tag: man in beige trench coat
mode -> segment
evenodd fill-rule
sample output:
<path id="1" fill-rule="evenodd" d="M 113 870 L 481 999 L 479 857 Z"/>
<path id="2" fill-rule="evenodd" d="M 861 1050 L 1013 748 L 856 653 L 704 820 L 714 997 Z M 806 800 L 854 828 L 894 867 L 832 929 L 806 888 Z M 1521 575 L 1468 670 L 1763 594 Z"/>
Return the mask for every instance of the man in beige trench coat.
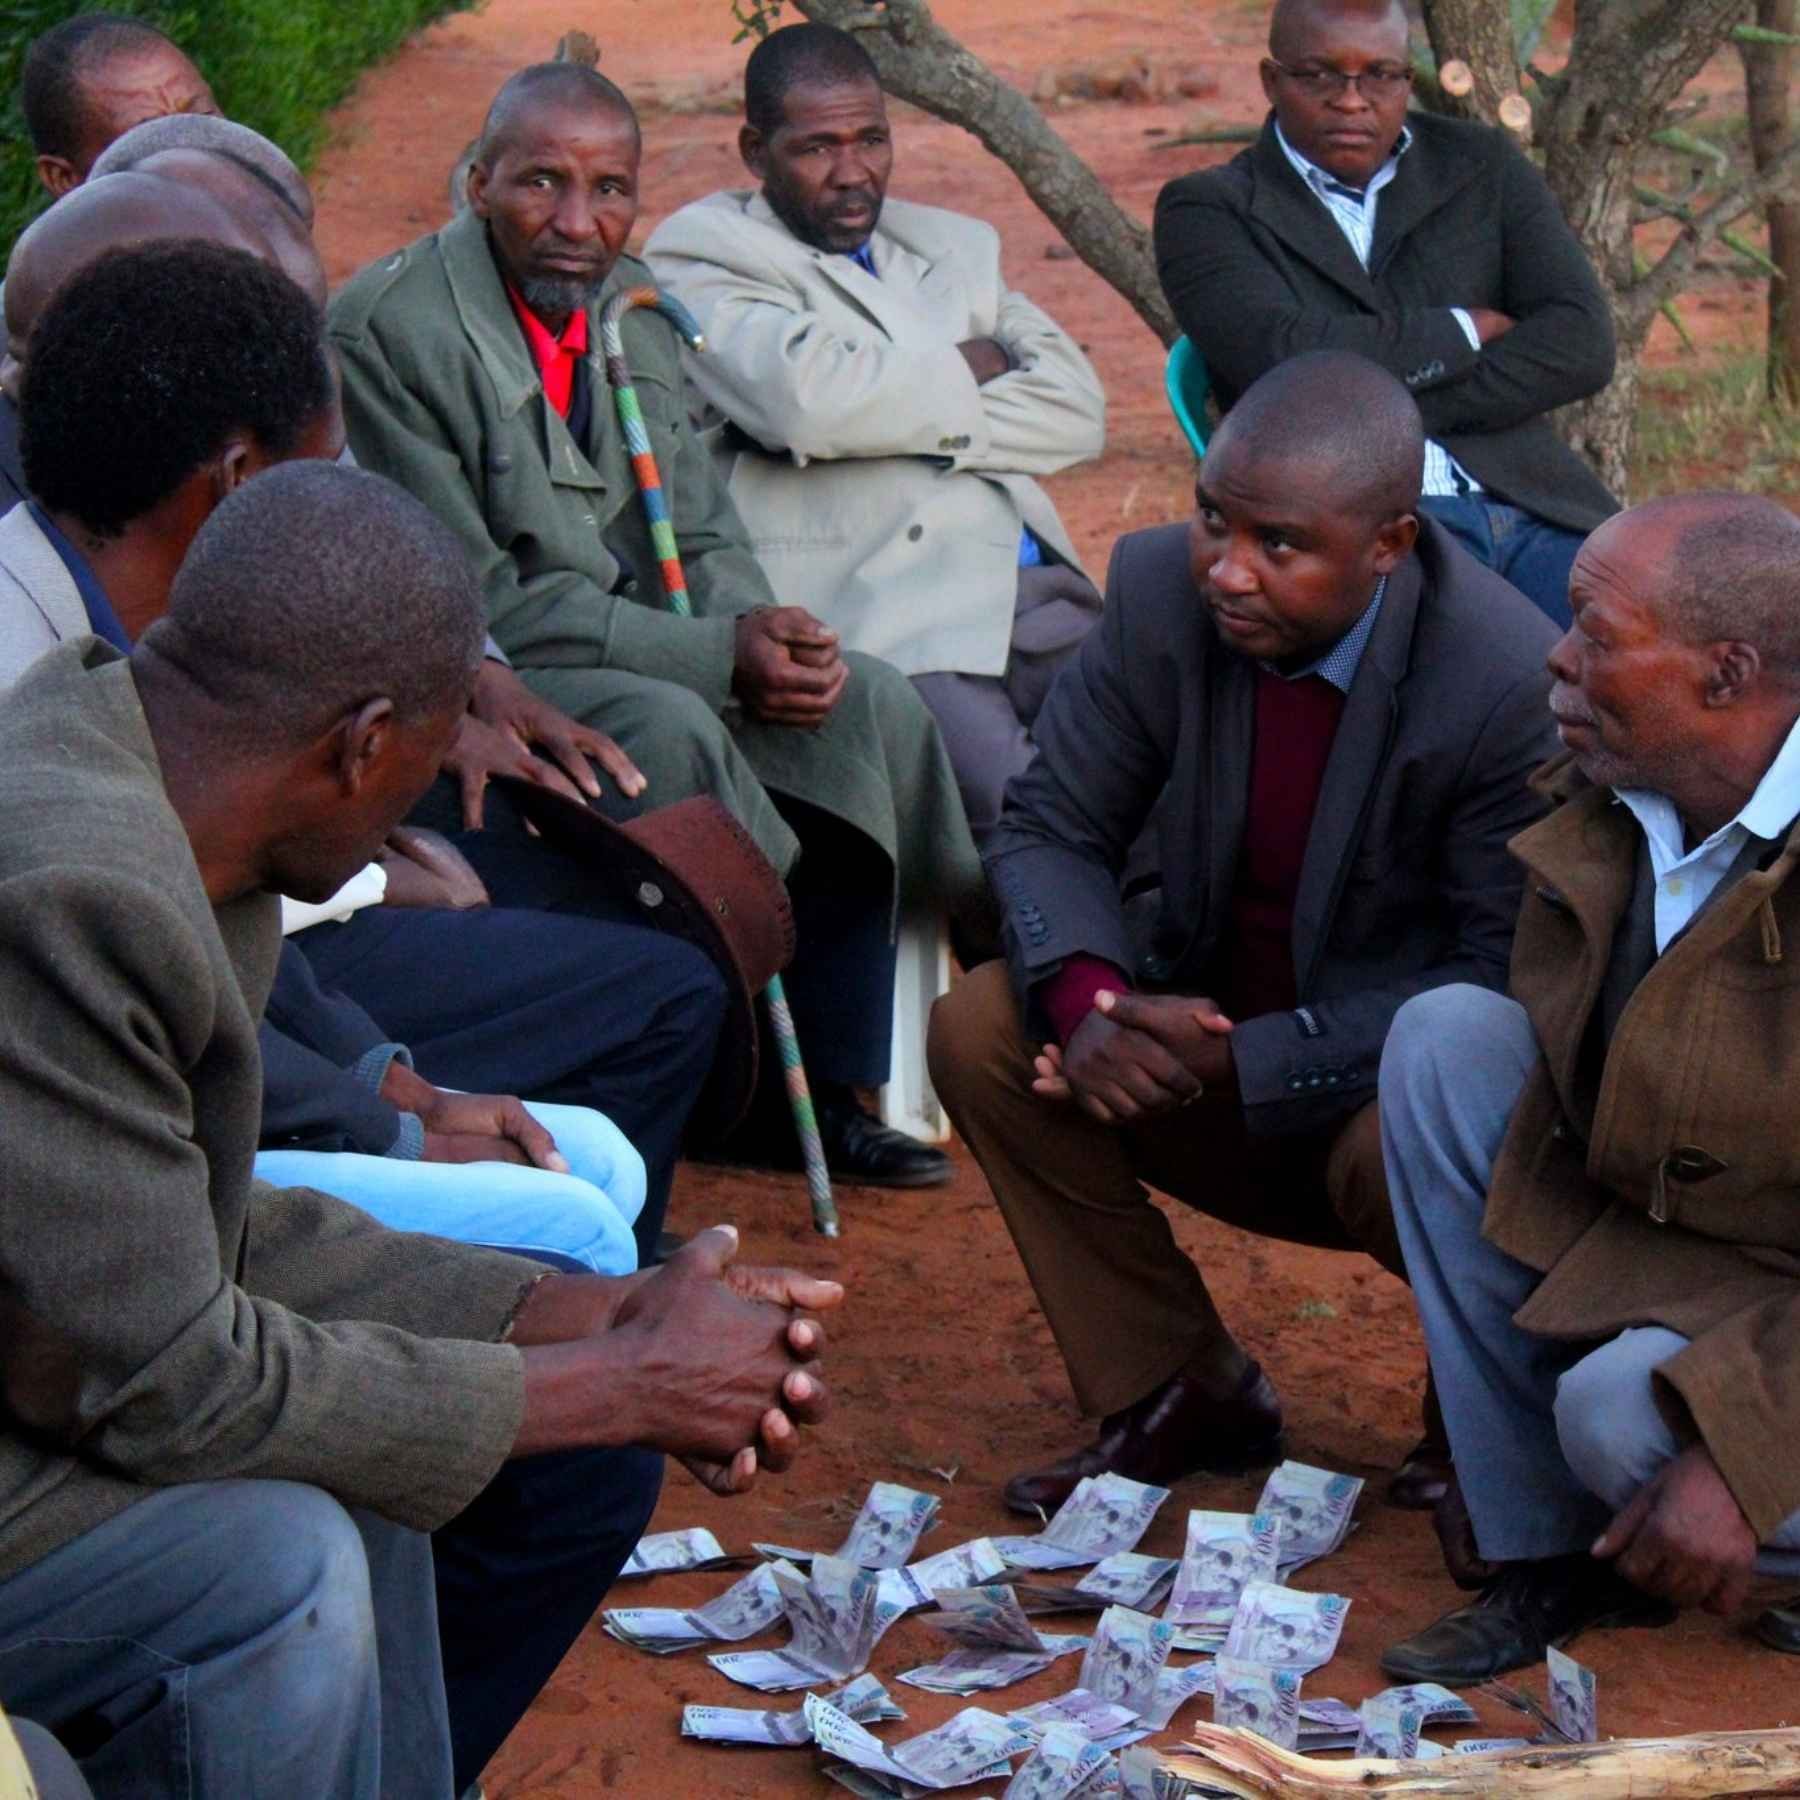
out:
<path id="1" fill-rule="evenodd" d="M 1106 402 L 1096 375 L 1072 337 L 1002 277 L 999 235 L 984 221 L 885 195 L 894 154 L 882 90 L 869 56 L 847 32 L 807 22 L 772 33 L 748 59 L 741 152 L 760 189 L 718 192 L 677 211 L 653 233 L 645 252 L 659 280 L 695 312 L 708 346 L 688 364 L 693 383 L 727 424 L 715 439 L 731 494 L 775 591 L 817 613 L 850 648 L 882 657 L 913 677 L 941 726 L 978 843 L 997 822 L 1004 783 L 1031 758 L 1030 728 L 1051 681 L 1099 615 L 1100 601 L 1048 496 L 1035 479 L 1100 454 Z"/>
<path id="2" fill-rule="evenodd" d="M 1550 653 L 1551 709 L 1567 751 L 1535 778 L 1556 809 L 1512 843 L 1527 872 L 1508 997 L 1462 985 L 1420 994 L 1397 1013 L 1382 1059 L 1380 1089 L 1389 1191 L 1446 1418 L 1466 1517 L 1459 1534 L 1454 1487 L 1438 1520 L 1455 1573 L 1481 1597 L 1387 1652 L 1383 1667 L 1400 1679 L 1472 1682 L 1527 1663 L 1591 1625 L 1662 1622 L 1672 1604 L 1730 1614 L 1744 1603 L 1752 1574 L 1800 1573 L 1800 940 L 1800 520 L 1768 500 L 1713 493 L 1653 502 L 1602 524 L 1579 553 L 1570 585 L 1574 623 Z M 1792 1622 L 1775 1612 L 1761 1623 L 1768 1641 L 1794 1649 Z"/>

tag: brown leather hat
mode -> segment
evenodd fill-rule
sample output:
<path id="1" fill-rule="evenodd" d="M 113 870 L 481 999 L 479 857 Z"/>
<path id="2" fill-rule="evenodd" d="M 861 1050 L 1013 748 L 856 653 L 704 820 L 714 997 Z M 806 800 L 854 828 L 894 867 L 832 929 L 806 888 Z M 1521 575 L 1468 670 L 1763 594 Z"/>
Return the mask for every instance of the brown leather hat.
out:
<path id="1" fill-rule="evenodd" d="M 790 898 L 778 873 L 747 832 L 715 797 L 695 797 L 651 810 L 623 825 L 544 787 L 503 777 L 499 783 L 548 844 L 590 865 L 608 892 L 626 903 L 647 923 L 672 932 L 704 950 L 726 978 L 729 999 L 718 1055 L 693 1117 L 706 1135 L 722 1135 L 740 1120 L 756 1088 L 758 1040 L 754 1001 L 771 978 L 791 961 L 796 943 Z"/>

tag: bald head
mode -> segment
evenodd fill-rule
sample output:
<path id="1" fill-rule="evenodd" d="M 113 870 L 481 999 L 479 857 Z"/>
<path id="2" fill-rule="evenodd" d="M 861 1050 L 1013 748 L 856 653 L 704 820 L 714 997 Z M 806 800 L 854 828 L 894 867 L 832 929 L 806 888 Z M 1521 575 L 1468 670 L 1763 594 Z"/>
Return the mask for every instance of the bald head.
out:
<path id="1" fill-rule="evenodd" d="M 1335 27 L 1352 27 L 1361 32 L 1379 32 L 1391 38 L 1394 55 L 1405 58 L 1410 27 L 1402 0 L 1277 0 L 1270 19 L 1269 53 L 1282 62 L 1297 62 L 1309 54 L 1318 35 Z"/>
<path id="2" fill-rule="evenodd" d="M 1753 645 L 1764 669 L 1785 683 L 1800 683 L 1800 518 L 1767 497 L 1723 492 L 1703 492 L 1652 500 L 1604 522 L 1591 539 L 1597 554 L 1623 544 L 1636 552 L 1631 565 L 1641 570 L 1642 590 L 1633 596 L 1649 608 L 1670 634 L 1696 646 L 1734 641 Z"/>
<path id="3" fill-rule="evenodd" d="M 1304 354 L 1277 365 L 1252 384 L 1225 417 L 1208 452 L 1226 448 L 1264 467 L 1293 471 L 1292 479 L 1332 511 L 1376 522 L 1413 511 L 1418 502 L 1423 481 L 1424 433 L 1418 407 L 1403 384 L 1373 362 L 1348 352 L 1323 351 Z"/>
<path id="4" fill-rule="evenodd" d="M 514 74 L 500 89 L 487 114 L 475 154 L 476 165 L 490 170 L 521 129 L 533 128 L 544 114 L 555 111 L 604 113 L 628 121 L 634 137 L 642 138 L 635 109 L 621 88 L 597 71 L 571 61 L 535 64 Z"/>
<path id="5" fill-rule="evenodd" d="M 109 250 L 174 239 L 195 239 L 249 252 L 266 261 L 273 260 L 268 242 L 206 192 L 140 173 L 113 176 L 72 191 L 35 221 L 17 241 L 8 264 L 5 287 L 5 316 L 9 362 L 23 363 L 30 333 L 51 297 L 71 276 Z"/>
<path id="6" fill-rule="evenodd" d="M 200 151 L 223 157 L 249 171 L 310 230 L 314 217 L 313 196 L 299 168 L 275 143 L 247 126 L 215 115 L 177 114 L 147 121 L 121 136 L 95 161 L 89 179 L 139 168 L 148 159 L 170 151 Z"/>

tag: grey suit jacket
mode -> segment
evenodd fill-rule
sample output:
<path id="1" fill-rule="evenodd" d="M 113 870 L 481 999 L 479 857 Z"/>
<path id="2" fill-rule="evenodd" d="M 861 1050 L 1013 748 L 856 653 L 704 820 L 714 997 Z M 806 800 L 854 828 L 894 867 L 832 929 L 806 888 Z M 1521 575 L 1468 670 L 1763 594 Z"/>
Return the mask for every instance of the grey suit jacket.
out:
<path id="1" fill-rule="evenodd" d="M 214 911 L 162 779 L 128 663 L 86 638 L 40 660 L 0 710 L 0 1358 L 0 1578 L 44 1556 L 162 1485 L 249 1476 L 308 1482 L 420 1530 L 446 1522 L 483 1488 L 512 1446 L 524 1403 L 520 1353 L 498 1341 L 537 1270 L 516 1258 L 386 1229 L 352 1206 L 307 1189 L 274 1189 L 252 1178 L 261 1090 L 255 1026 L 280 942 L 275 898 L 256 894 Z"/>
<path id="2" fill-rule="evenodd" d="M 1614 371 L 1614 338 L 1609 310 L 1590 265 L 1538 171 L 1494 128 L 1416 114 L 1409 122 L 1415 138 L 1380 197 L 1369 269 L 1365 271 L 1339 226 L 1294 170 L 1268 125 L 1257 143 L 1225 164 L 1176 179 L 1157 198 L 1155 236 L 1159 276 L 1182 328 L 1204 355 L 1220 402 L 1226 407 L 1267 368 L 1304 351 L 1330 348 L 1361 353 L 1407 382 L 1427 428 L 1493 496 L 1584 533 L 1618 506 L 1585 460 L 1556 435 L 1548 414 L 1605 386 Z M 1449 309 L 1495 308 L 1518 320 L 1513 329 L 1476 351 Z"/>
<path id="3" fill-rule="evenodd" d="M 24 504 L 18 504 L 0 518 L 0 694 L 10 687 L 38 658 L 63 641 L 89 633 L 89 620 L 79 592 L 59 553 Z"/>
<path id="4" fill-rule="evenodd" d="M 1394 1011 L 1411 993 L 1457 980 L 1503 989 L 1523 878 L 1506 842 L 1544 810 L 1526 778 L 1555 746 L 1544 660 L 1556 631 L 1518 592 L 1426 521 L 1416 553 L 1396 570 L 1345 705 L 1305 851 L 1292 935 L 1299 1009 L 1238 1022 L 1231 1042 L 1248 1126 L 1257 1134 L 1325 1129 L 1373 1096 L 1381 1047 Z M 1254 666 L 1222 644 L 1189 572 L 1185 526 L 1165 526 L 1126 535 L 1113 552 L 1103 619 L 1058 681 L 1035 727 L 1039 756 L 1013 783 L 987 866 L 1002 907 L 1008 956 L 1021 1001 L 1073 954 L 1102 956 L 1146 986 L 1204 995 L 1226 925 L 1244 832 L 1252 747 Z M 1149 942 L 1133 942 L 1118 888 L 1128 849 L 1156 809 L 1163 898 Z"/>

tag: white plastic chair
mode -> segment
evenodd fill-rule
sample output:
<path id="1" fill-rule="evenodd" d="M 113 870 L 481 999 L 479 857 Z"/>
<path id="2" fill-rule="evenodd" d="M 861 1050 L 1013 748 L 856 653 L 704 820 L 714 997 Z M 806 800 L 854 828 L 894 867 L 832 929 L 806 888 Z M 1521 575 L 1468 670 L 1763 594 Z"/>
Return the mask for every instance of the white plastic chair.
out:
<path id="1" fill-rule="evenodd" d="M 948 927 L 939 916 L 920 915 L 902 920 L 899 934 L 889 1082 L 879 1090 L 879 1114 L 884 1123 L 927 1143 L 941 1143 L 950 1137 L 950 1126 L 932 1086 L 926 1062 L 926 1034 L 932 1005 L 951 985 L 951 957 Z"/>

